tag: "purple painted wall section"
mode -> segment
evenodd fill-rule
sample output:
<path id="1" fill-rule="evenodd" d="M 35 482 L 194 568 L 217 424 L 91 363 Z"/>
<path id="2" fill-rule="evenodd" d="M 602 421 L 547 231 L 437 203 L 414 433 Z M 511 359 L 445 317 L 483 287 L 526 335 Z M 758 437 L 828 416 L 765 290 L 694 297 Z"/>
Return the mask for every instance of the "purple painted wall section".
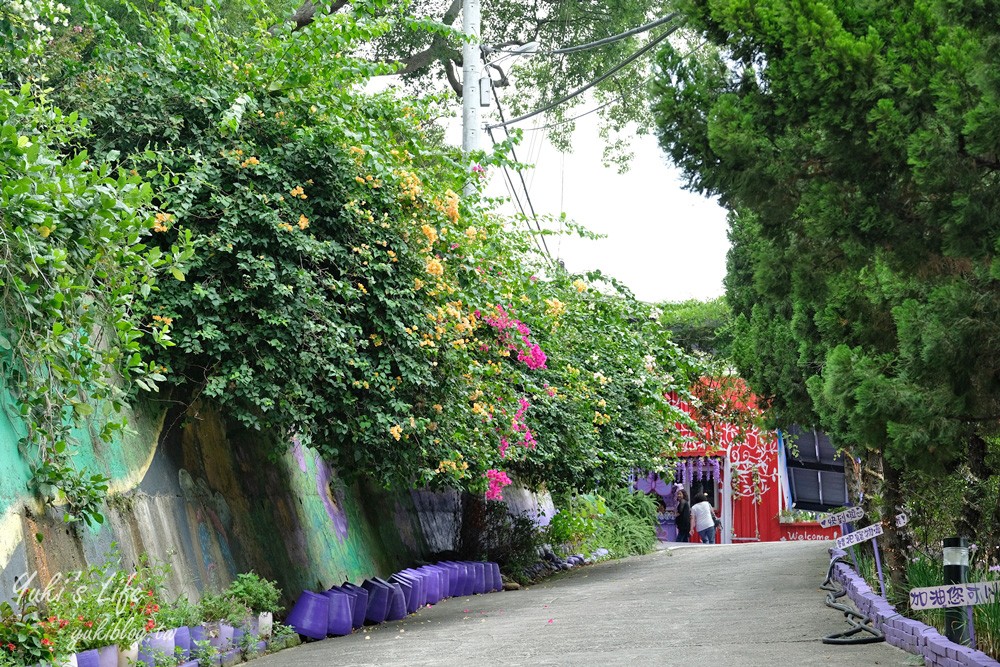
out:
<path id="1" fill-rule="evenodd" d="M 865 581 L 850 566 L 839 562 L 834 568 L 833 578 L 848 591 L 848 595 L 857 609 L 871 618 L 874 626 L 884 632 L 887 642 L 908 652 L 922 656 L 926 667 L 1000 667 L 1000 663 L 983 652 L 953 643 L 940 634 L 937 629 L 915 620 L 907 618 L 871 589 Z M 831 558 L 846 556 L 846 551 L 830 548 Z"/>

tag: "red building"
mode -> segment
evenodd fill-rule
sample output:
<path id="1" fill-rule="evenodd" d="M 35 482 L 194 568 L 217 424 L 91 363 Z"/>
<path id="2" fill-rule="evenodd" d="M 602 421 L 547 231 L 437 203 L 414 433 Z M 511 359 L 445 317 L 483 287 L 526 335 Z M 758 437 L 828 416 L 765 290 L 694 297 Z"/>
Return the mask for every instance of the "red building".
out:
<path id="1" fill-rule="evenodd" d="M 764 541 L 804 540 L 828 540 L 840 536 L 839 528 L 823 528 L 816 522 L 785 523 L 781 519 L 782 511 L 791 508 L 792 500 L 785 449 L 779 433 L 759 430 L 750 419 L 742 420 L 740 425 L 716 419 L 710 422 L 701 418 L 689 404 L 675 398 L 673 403 L 700 424 L 700 433 L 681 425 L 682 439 L 671 485 L 654 475 L 638 480 L 635 486 L 641 491 L 660 494 L 667 510 L 661 518 L 660 539 L 672 541 L 677 538 L 671 513 L 675 505 L 674 495 L 677 488 L 685 488 L 690 499 L 702 492 L 706 493 L 722 520 L 722 528 L 717 531 L 716 542 L 725 544 Z M 751 398 L 748 405 L 738 405 L 739 410 L 753 412 L 758 411 Z"/>

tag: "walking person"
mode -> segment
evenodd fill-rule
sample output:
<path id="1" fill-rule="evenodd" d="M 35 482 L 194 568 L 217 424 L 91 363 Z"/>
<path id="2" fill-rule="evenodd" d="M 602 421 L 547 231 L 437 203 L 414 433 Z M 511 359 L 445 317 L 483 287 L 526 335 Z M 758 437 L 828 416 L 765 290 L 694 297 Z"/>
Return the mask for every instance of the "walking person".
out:
<path id="1" fill-rule="evenodd" d="M 710 544 L 715 542 L 715 532 L 717 523 L 713 507 L 709 501 L 707 495 L 701 493 L 694 497 L 695 503 L 690 509 L 691 517 L 695 525 L 695 529 L 698 533 L 702 544 Z"/>
<path id="2" fill-rule="evenodd" d="M 676 495 L 677 504 L 676 515 L 677 542 L 689 542 L 691 527 L 691 509 L 687 499 L 687 495 L 683 489 L 678 489 Z"/>

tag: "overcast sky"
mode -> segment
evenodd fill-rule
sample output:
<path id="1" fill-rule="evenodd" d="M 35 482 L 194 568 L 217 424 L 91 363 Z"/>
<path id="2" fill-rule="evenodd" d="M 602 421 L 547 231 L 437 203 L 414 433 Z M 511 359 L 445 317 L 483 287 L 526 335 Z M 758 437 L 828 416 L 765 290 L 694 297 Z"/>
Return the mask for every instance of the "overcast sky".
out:
<path id="1" fill-rule="evenodd" d="M 642 301 L 708 300 L 722 295 L 728 245 L 725 211 L 713 201 L 683 190 L 677 170 L 668 164 L 654 137 L 638 138 L 635 143 L 635 156 L 629 172 L 621 176 L 615 169 L 602 167 L 596 115 L 579 120 L 572 153 L 564 156 L 541 138 L 542 132 L 526 132 L 517 157 L 536 166 L 524 174 L 536 213 L 558 215 L 563 209 L 571 220 L 607 237 L 599 240 L 562 237 L 547 239 L 552 253 L 562 259 L 571 271 L 600 269 L 627 284 Z M 503 172 L 492 173 L 490 192 L 506 195 Z M 487 148 L 490 140 L 484 136 L 483 147 Z"/>

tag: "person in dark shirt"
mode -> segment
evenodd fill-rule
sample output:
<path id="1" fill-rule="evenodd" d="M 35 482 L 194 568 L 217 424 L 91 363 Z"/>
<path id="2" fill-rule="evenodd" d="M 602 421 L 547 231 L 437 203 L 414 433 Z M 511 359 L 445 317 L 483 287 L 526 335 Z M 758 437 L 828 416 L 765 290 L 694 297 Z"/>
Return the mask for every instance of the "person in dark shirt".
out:
<path id="1" fill-rule="evenodd" d="M 677 538 L 677 542 L 689 542 L 691 527 L 690 507 L 684 490 L 678 489 L 676 496 L 677 500 L 676 518 Z"/>

